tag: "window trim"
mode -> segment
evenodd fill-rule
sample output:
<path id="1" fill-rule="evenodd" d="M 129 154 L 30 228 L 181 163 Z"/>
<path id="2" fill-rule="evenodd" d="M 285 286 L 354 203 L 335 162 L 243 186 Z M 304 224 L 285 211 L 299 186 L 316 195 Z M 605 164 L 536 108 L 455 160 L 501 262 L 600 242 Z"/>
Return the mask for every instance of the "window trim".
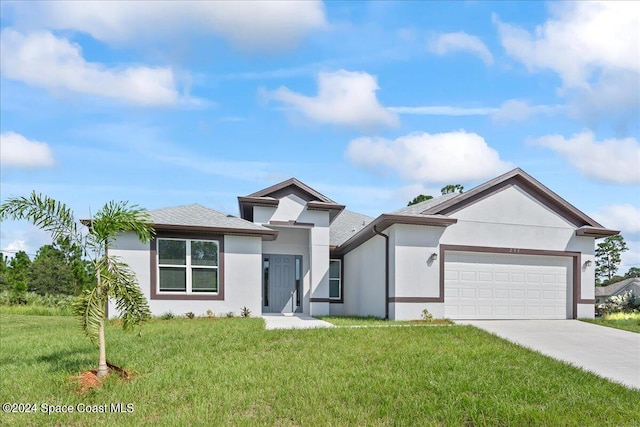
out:
<path id="1" fill-rule="evenodd" d="M 158 273 L 157 288 L 157 293 L 161 294 L 196 295 L 216 295 L 219 291 L 219 282 L 218 261 L 215 266 L 211 265 L 203 265 L 193 264 L 191 257 L 192 251 L 192 242 L 201 242 L 214 243 L 216 248 L 216 252 L 219 253 L 219 244 L 217 240 L 203 239 L 171 238 L 161 237 L 157 239 L 158 243 L 162 240 L 169 241 L 176 241 L 185 242 L 185 264 L 160 264 L 159 253 L 156 254 L 157 260 L 158 271 L 164 267 L 169 268 L 180 268 L 185 270 L 185 291 L 163 291 L 160 287 L 160 276 Z M 217 290 L 214 292 L 209 291 L 203 292 L 193 291 L 193 271 L 197 269 L 212 270 L 216 270 L 216 284 Z"/>
<path id="2" fill-rule="evenodd" d="M 329 286 L 331 286 L 331 280 L 338 280 L 339 286 L 338 285 L 339 293 L 339 297 L 331 297 L 330 294 L 331 288 L 329 288 L 329 298 L 330 302 L 339 303 L 343 303 L 343 290 L 344 292 L 343 283 L 343 277 L 344 273 L 343 266 L 343 258 L 330 258 L 330 267 L 332 262 L 339 262 L 340 268 L 339 270 L 340 274 L 339 278 L 331 278 L 330 269 L 329 270 Z"/>
<path id="3" fill-rule="evenodd" d="M 150 241 L 150 300 L 224 300 L 224 235 L 209 233 L 200 233 L 196 234 L 176 232 L 164 232 L 158 231 L 157 235 Z M 159 277 L 158 240 L 171 240 L 202 241 L 212 241 L 216 242 L 218 249 L 218 264 L 217 268 L 218 276 L 218 293 L 202 292 L 172 292 L 166 291 L 160 292 L 159 287 Z M 186 268 L 193 268 L 193 266 L 185 265 Z M 198 268 L 207 266 L 194 266 Z M 214 268 L 212 265 L 208 268 Z"/>

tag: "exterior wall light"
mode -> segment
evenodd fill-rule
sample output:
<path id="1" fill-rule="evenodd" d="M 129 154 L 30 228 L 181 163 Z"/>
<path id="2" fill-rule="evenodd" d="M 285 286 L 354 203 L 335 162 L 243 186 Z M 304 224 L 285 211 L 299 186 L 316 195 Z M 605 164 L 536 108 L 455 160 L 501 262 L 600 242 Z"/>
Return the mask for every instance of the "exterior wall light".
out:
<path id="1" fill-rule="evenodd" d="M 434 252 L 434 253 L 431 254 L 428 260 L 431 263 L 435 261 L 437 259 L 438 255 L 438 254 Z"/>
<path id="2" fill-rule="evenodd" d="M 588 261 L 585 261 L 583 266 L 586 268 L 591 266 L 592 265 L 592 261 L 590 260 L 586 260 Z"/>

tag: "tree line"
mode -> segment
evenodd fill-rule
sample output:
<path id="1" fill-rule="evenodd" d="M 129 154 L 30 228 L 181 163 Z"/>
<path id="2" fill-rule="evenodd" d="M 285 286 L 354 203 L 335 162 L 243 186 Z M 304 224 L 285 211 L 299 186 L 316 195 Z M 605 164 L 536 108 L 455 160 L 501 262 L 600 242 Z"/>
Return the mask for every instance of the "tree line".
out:
<path id="1" fill-rule="evenodd" d="M 18 251 L 11 259 L 0 252 L 0 291 L 11 291 L 11 299 L 13 304 L 20 304 L 25 302 L 25 292 L 31 292 L 41 295 L 79 295 L 83 290 L 91 287 L 94 279 L 91 263 L 83 258 L 81 248 L 60 242 L 44 245 L 37 252 L 32 261 L 26 252 Z"/>

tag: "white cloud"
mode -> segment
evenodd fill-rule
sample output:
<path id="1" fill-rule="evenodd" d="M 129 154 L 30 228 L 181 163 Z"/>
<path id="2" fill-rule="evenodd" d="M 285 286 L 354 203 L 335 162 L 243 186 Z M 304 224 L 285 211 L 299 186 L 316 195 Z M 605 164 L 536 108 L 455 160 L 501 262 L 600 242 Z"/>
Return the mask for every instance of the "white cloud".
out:
<path id="1" fill-rule="evenodd" d="M 444 55 L 453 52 L 468 52 L 477 56 L 487 65 L 493 64 L 493 57 L 491 53 L 484 43 L 476 36 L 471 35 L 464 32 L 455 32 L 453 33 L 446 33 L 435 36 L 428 42 L 427 49 L 431 52 L 440 55 Z"/>
<path id="2" fill-rule="evenodd" d="M 622 234 L 640 234 L 640 208 L 627 203 L 628 204 L 623 204 L 609 205 L 601 207 L 593 216 L 595 219 L 606 227 L 614 229 L 621 230 Z"/>
<path id="3" fill-rule="evenodd" d="M 535 139 L 532 143 L 550 148 L 565 157 L 569 163 L 580 171 L 583 175 L 601 181 L 617 184 L 635 184 L 640 183 L 640 144 L 635 138 L 609 139 L 602 141 L 595 141 L 593 132 L 586 131 L 575 135 L 568 139 L 560 135 L 550 135 Z"/>
<path id="4" fill-rule="evenodd" d="M 492 119 L 499 122 L 518 121 L 523 121 L 528 119 L 533 116 L 540 115 L 552 115 L 564 111 L 566 107 L 559 105 L 531 105 L 527 100 L 510 99 L 512 100 L 505 101 L 492 115 Z"/>
<path id="5" fill-rule="evenodd" d="M 365 129 L 383 126 L 393 126 L 398 124 L 397 116 L 383 107 L 379 102 L 376 96 L 376 92 L 379 88 L 375 77 L 364 72 L 352 72 L 344 70 L 333 72 L 322 72 L 318 74 L 318 95 L 314 97 L 303 95 L 292 91 L 285 87 L 266 93 L 267 97 L 281 102 L 288 105 L 308 118 L 316 122 L 348 126 Z"/>
<path id="6" fill-rule="evenodd" d="M 413 133 L 393 140 L 365 137 L 352 140 L 349 144 L 345 154 L 348 160 L 355 165 L 372 169 L 391 169 L 404 178 L 413 181 L 456 183 L 493 177 L 513 167 L 510 163 L 501 160 L 497 151 L 491 148 L 481 136 L 461 130 L 454 132 L 436 134 L 420 133 Z"/>
<path id="7" fill-rule="evenodd" d="M 46 143 L 25 138 L 24 136 L 14 132 L 4 132 L 0 134 L 0 164 L 4 167 L 11 167 L 13 166 L 35 168 L 42 167 L 48 167 L 54 165 L 54 159 L 53 154 L 50 148 Z"/>
<path id="8" fill-rule="evenodd" d="M 24 35 L 12 29 L 4 29 L 1 34 L 0 43 L 0 68 L 5 78 L 21 81 L 27 84 L 46 89 L 53 92 L 61 90 L 122 100 L 139 105 L 171 105 L 180 102 L 173 73 L 170 68 L 154 68 L 139 66 L 124 68 L 109 68 L 97 63 L 88 62 L 83 58 L 80 46 L 63 38 L 59 38 L 47 31 L 40 31 Z"/>
<path id="9" fill-rule="evenodd" d="M 501 122 L 514 121 L 523 121 L 537 115 L 553 115 L 565 111 L 566 107 L 559 105 L 532 105 L 526 100 L 511 99 L 506 101 L 498 107 L 466 107 L 439 105 L 433 106 L 410 106 L 388 107 L 387 110 L 400 114 L 447 116 L 490 116 L 493 120 Z"/>
<path id="10" fill-rule="evenodd" d="M 628 110 L 638 111 L 640 104 L 640 93 L 637 89 L 640 82 L 640 38 L 637 33 L 640 26 L 640 2 L 607 1 L 603 2 L 558 2 L 551 5 L 552 17 L 543 24 L 536 27 L 532 33 L 518 26 L 501 22 L 494 16 L 503 47 L 508 55 L 521 62 L 532 72 L 551 70 L 558 74 L 562 82 L 561 93 L 569 97 L 576 116 L 593 120 L 594 116 L 608 116 L 616 120 L 632 117 Z"/>
<path id="11" fill-rule="evenodd" d="M 123 44 L 142 41 L 170 40 L 184 35 L 203 34 L 218 34 L 241 48 L 252 50 L 261 49 L 279 49 L 292 47 L 311 31 L 327 26 L 324 6 L 321 1 L 290 2 L 286 1 L 235 2 L 229 1 L 200 1 L 124 2 L 101 1 L 79 2 L 47 2 L 10 4 L 19 12 L 18 16 L 22 18 L 21 25 L 60 30 L 74 30 L 87 33 L 96 39 L 110 43 Z"/>
<path id="12" fill-rule="evenodd" d="M 446 106 L 441 105 L 437 106 L 423 106 L 409 107 L 405 106 L 397 107 L 391 107 L 387 108 L 389 111 L 400 114 L 427 115 L 459 116 L 478 116 L 489 115 L 497 112 L 499 109 L 492 107 L 468 107 Z"/>
<path id="13" fill-rule="evenodd" d="M 2 250 L 3 255 L 9 258 L 13 258 L 16 252 L 23 251 L 29 254 L 30 248 L 24 240 L 14 240 L 16 241 L 9 242 Z"/>

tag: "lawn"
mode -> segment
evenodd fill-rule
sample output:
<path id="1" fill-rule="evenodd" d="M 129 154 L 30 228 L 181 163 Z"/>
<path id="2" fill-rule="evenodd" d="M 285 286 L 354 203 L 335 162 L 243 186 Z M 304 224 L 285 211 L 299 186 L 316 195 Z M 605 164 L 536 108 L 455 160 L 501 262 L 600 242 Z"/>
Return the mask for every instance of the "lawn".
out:
<path id="1" fill-rule="evenodd" d="M 640 313 L 615 313 L 607 315 L 600 318 L 592 319 L 580 319 L 587 322 L 615 328 L 633 332 L 640 333 Z"/>
<path id="2" fill-rule="evenodd" d="M 411 326 L 448 325 L 453 323 L 449 320 L 437 319 L 433 319 L 431 323 L 422 320 L 410 321 L 390 321 L 380 318 L 371 316 L 367 317 L 353 316 L 316 316 L 317 318 L 342 327 L 367 327 L 400 326 Z"/>
<path id="3" fill-rule="evenodd" d="M 96 365 L 97 351 L 82 335 L 73 317 L 0 315 L 0 402 L 32 403 L 41 411 L 43 405 L 71 405 L 73 413 L 47 415 L 43 413 L 0 414 L 0 425 L 160 425 L 276 425 L 280 426 L 371 425 L 444 425 L 448 426 L 547 425 L 634 425 L 640 393 L 519 347 L 470 326 L 388 328 L 350 328 L 265 331 L 262 319 L 188 319 L 156 320 L 144 326 L 141 335 L 123 332 L 112 324 L 107 328 L 108 360 L 135 372 L 129 383 L 112 375 L 100 389 L 80 396 L 68 377 Z M 113 403 L 131 404 L 132 413 L 78 413 L 83 408 L 99 409 Z"/>

